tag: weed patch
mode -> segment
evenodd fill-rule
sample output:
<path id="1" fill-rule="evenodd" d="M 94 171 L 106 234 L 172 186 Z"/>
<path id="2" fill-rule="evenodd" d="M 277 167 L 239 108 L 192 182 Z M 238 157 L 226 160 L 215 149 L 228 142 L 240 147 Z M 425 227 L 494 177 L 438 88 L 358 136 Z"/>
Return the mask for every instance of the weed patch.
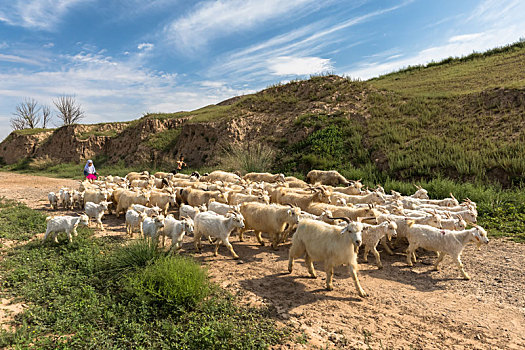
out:
<path id="1" fill-rule="evenodd" d="M 260 143 L 252 143 L 254 144 L 242 145 L 232 145 L 223 149 L 223 153 L 219 158 L 220 168 L 229 171 L 241 171 L 242 173 L 257 172 L 266 172 L 271 169 L 275 159 L 275 151 L 271 148 Z"/>
<path id="2" fill-rule="evenodd" d="M 28 240 L 33 237 L 38 233 L 44 232 L 46 228 L 45 221 L 45 215 L 39 212 L 33 210 L 21 203 L 10 200 L 4 198 L 0 198 L 0 237 L 12 240 L 19 240 L 23 241 Z"/>

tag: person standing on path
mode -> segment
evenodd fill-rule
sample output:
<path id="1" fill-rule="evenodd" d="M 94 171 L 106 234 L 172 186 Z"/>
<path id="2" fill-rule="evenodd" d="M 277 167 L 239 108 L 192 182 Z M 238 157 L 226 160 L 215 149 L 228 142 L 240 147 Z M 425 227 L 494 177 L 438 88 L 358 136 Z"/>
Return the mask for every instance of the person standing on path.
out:
<path id="1" fill-rule="evenodd" d="M 94 182 L 92 181 L 97 179 L 97 177 L 98 173 L 97 173 L 92 160 L 88 160 L 84 168 L 84 175 L 90 182 Z"/>
<path id="2" fill-rule="evenodd" d="M 177 163 L 177 173 L 179 173 L 182 169 L 182 168 L 186 166 L 187 168 L 187 164 L 184 161 L 184 156 L 181 155 L 179 159 L 176 163 Z"/>

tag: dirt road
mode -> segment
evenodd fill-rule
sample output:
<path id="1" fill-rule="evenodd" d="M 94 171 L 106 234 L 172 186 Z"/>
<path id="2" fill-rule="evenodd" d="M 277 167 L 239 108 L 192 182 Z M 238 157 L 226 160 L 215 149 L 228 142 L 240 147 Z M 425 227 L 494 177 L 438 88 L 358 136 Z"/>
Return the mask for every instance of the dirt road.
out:
<path id="1" fill-rule="evenodd" d="M 412 269 L 406 266 L 401 246 L 393 257 L 382 254 L 384 269 L 379 270 L 372 264 L 363 263 L 361 256 L 359 276 L 362 286 L 371 295 L 364 300 L 358 297 L 346 267 L 337 267 L 334 279 L 334 291 L 326 291 L 322 264 L 316 264 L 318 279 L 309 279 L 302 259 L 297 260 L 294 274 L 287 274 L 287 256 L 289 243 L 274 251 L 268 246 L 260 247 L 253 236 L 243 244 L 233 237 L 233 245 L 241 260 L 233 261 L 225 247 L 221 247 L 218 258 L 213 256 L 211 245 L 203 243 L 205 253 L 194 255 L 207 266 L 213 281 L 237 294 L 242 302 L 252 305 L 270 305 L 276 308 L 276 316 L 280 322 L 292 325 L 296 330 L 297 340 L 308 339 L 307 344 L 289 344 L 284 347 L 298 348 L 425 349 L 525 349 L 525 245 L 502 239 L 493 239 L 480 252 L 471 244 L 463 252 L 463 263 L 473 280 L 467 281 L 460 279 L 459 273 L 449 257 L 445 258 L 442 270 L 438 272 L 430 270 L 436 254 L 420 252 L 421 260 Z M 47 196 L 48 191 L 56 191 L 62 186 L 76 187 L 77 181 L 4 173 L 0 173 L 0 195 L 19 200 L 36 209 L 48 211 Z M 104 222 L 108 230 L 104 233 L 96 231 L 97 235 L 125 235 L 123 220 L 110 215 Z M 190 237 L 185 239 L 182 254 L 194 254 Z M 371 255 L 369 261 L 375 261 Z"/>

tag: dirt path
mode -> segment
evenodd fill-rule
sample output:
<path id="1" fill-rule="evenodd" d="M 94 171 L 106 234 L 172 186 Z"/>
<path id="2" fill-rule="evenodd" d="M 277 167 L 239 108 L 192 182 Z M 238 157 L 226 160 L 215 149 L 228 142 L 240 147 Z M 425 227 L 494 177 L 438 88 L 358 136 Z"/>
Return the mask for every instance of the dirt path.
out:
<path id="1" fill-rule="evenodd" d="M 221 247 L 218 258 L 213 256 L 211 245 L 203 243 L 204 253 L 195 256 L 208 266 L 212 279 L 239 296 L 244 303 L 254 305 L 268 304 L 276 308 L 279 321 L 296 327 L 298 340 L 305 333 L 309 341 L 306 345 L 288 344 L 292 348 L 331 348 L 416 349 L 525 349 L 525 275 L 524 264 L 525 246 L 503 239 L 492 239 L 488 246 L 479 251 L 471 244 L 463 252 L 463 261 L 473 280 L 467 282 L 461 279 L 450 258 L 445 258 L 442 272 L 430 271 L 435 254 L 421 252 L 421 261 L 413 268 L 406 268 L 401 246 L 394 257 L 381 254 L 385 269 L 379 270 L 373 265 L 361 262 L 359 276 L 362 286 L 371 295 L 364 300 L 358 297 L 347 269 L 343 266 L 336 269 L 333 291 L 325 291 L 323 264 L 317 264 L 318 279 L 309 279 L 302 259 L 297 260 L 293 274 L 287 274 L 287 255 L 289 243 L 275 251 L 266 246 L 261 248 L 254 238 L 242 243 L 232 237 L 234 248 L 241 257 L 241 261 L 233 261 L 225 248 Z M 50 210 L 46 199 L 48 191 L 56 191 L 62 186 L 76 186 L 77 181 L 4 173 L 0 173 L 0 195 L 19 200 L 38 210 Z M 96 235 L 117 235 L 125 238 L 123 219 L 110 216 L 104 220 L 108 232 L 96 232 Z M 190 237 L 185 239 L 182 254 L 194 253 Z M 375 261 L 371 255 L 368 261 Z"/>

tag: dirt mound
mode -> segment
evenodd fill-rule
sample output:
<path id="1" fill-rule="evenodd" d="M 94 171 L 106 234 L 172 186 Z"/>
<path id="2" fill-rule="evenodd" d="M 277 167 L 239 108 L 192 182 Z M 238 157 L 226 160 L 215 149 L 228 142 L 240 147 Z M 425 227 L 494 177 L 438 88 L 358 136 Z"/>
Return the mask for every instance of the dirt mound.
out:
<path id="1" fill-rule="evenodd" d="M 74 125 L 62 127 L 55 130 L 25 135 L 13 133 L 0 144 L 0 156 L 8 165 L 25 158 L 48 158 L 68 162 L 77 162 L 98 156 L 105 156 L 110 163 L 124 161 L 127 165 L 171 163 L 182 153 L 185 157 L 187 162 L 193 166 L 212 165 L 225 146 L 235 143 L 265 142 L 268 146 L 278 148 L 281 140 L 305 135 L 305 131 L 297 133 L 293 126 L 297 117 L 306 113 L 361 115 L 359 100 L 363 97 L 363 87 L 337 76 L 311 78 L 310 79 L 272 87 L 252 95 L 234 97 L 215 105 L 208 106 L 192 112 L 183 112 L 166 115 L 147 115 L 137 120 L 126 123 L 110 123 L 91 125 Z"/>

